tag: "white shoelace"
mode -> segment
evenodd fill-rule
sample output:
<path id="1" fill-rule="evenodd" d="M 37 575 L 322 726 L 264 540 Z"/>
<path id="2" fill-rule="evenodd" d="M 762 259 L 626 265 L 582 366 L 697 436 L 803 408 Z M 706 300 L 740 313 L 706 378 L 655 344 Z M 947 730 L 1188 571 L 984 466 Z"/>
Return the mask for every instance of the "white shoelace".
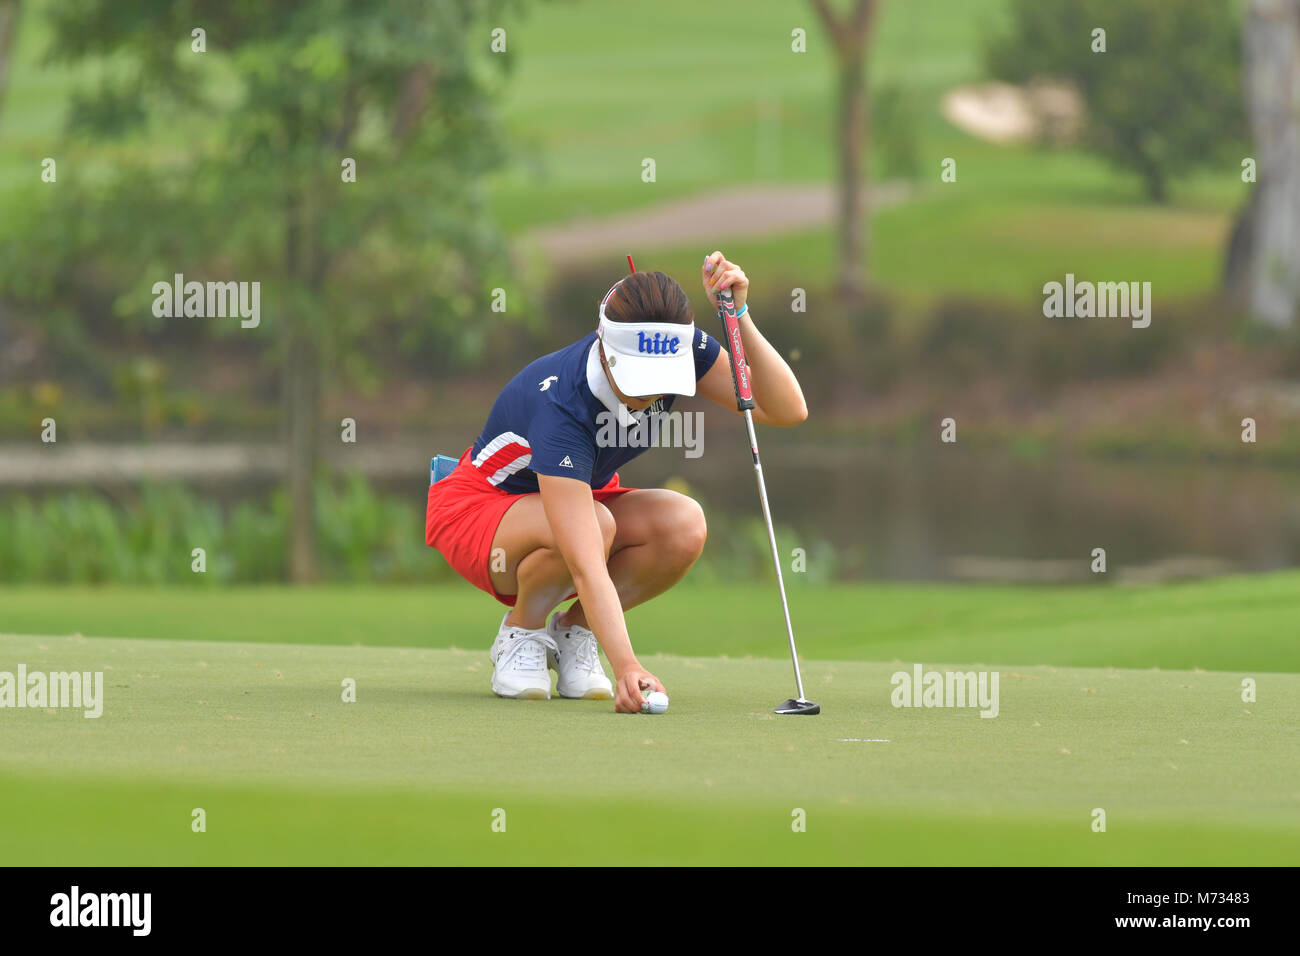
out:
<path id="1" fill-rule="evenodd" d="M 546 633 L 517 631 L 511 631 L 509 637 L 497 663 L 498 667 L 503 670 L 544 671 L 547 665 L 546 650 L 559 651 L 555 641 Z"/>
<path id="2" fill-rule="evenodd" d="M 599 647 L 593 632 L 584 628 L 574 627 L 570 629 L 570 641 L 576 645 L 576 651 L 575 655 L 579 670 L 589 675 L 598 672 L 603 673 L 599 661 Z"/>

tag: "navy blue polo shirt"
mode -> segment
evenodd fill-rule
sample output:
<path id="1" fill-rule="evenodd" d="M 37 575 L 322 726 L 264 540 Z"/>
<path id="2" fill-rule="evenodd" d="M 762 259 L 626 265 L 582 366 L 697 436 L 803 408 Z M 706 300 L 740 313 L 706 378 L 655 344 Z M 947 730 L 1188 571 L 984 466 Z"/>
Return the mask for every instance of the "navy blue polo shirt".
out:
<path id="1" fill-rule="evenodd" d="M 667 394 L 642 412 L 631 412 L 617 398 L 606 377 L 599 360 L 597 337 L 594 331 L 571 345 L 531 362 L 508 383 L 495 401 L 483 430 L 471 449 L 473 462 L 493 485 L 513 494 L 538 492 L 538 474 L 575 478 L 598 488 L 607 484 L 620 467 L 647 450 L 639 444 L 607 441 L 616 423 L 628 428 L 654 428 L 654 418 L 668 414 L 677 396 Z M 720 353 L 720 344 L 697 327 L 692 345 L 697 383 L 711 368 Z"/>

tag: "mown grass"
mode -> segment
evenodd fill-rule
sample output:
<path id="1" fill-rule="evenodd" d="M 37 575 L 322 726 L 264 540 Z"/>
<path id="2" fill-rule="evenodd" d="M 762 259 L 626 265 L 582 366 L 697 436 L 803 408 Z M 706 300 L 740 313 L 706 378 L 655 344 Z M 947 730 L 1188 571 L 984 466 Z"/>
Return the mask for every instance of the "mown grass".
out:
<path id="1" fill-rule="evenodd" d="M 809 660 L 804 679 L 824 710 L 817 718 L 778 718 L 769 711 L 791 683 L 787 661 L 646 654 L 673 697 L 662 717 L 615 715 L 608 701 L 500 701 L 488 689 L 489 664 L 481 646 L 465 651 L 335 645 L 0 636 L 0 669 L 103 671 L 103 716 L 86 720 L 78 710 L 8 709 L 0 726 L 0 837 L 9 863 L 124 864 L 756 863 L 761 864 L 1286 864 L 1300 847 L 1293 729 L 1300 716 L 1300 676 L 1263 671 L 1145 670 L 1003 664 L 988 640 L 966 648 L 1001 674 L 997 716 L 987 720 L 973 710 L 892 707 L 892 675 L 914 661 Z M 930 647 L 918 647 L 928 669 L 973 668 Z M 1060 638 L 1085 651 L 1104 624 Z M 663 627 L 640 622 L 643 635 L 684 630 L 680 618 Z M 1242 703 L 1242 679 L 1257 681 L 1258 702 Z M 206 833 L 191 830 L 195 808 L 205 811 Z M 1098 807 L 1107 813 L 1105 833 L 1091 829 Z M 344 703 L 340 688 L 354 680 L 356 703 Z M 1147 643 L 1147 654 L 1167 654 L 1158 638 Z M 1160 628 L 1130 634 L 1138 644 Z M 807 832 L 791 830 L 802 810 Z"/>
<path id="2" fill-rule="evenodd" d="M 1300 617 L 1300 571 L 1154 586 L 1069 587 L 864 584 L 813 587 L 794 574 L 787 577 L 792 614 L 801 653 L 811 659 L 992 661 L 1063 666 L 1300 671 L 1300 646 L 1293 638 Z M 0 633 L 52 634 L 186 640 L 472 649 L 485 652 L 500 622 L 501 606 L 466 584 L 421 587 L 340 586 L 297 589 L 279 586 L 179 588 L 9 587 L 0 589 Z M 689 582 L 628 613 L 633 642 L 643 653 L 780 658 L 786 653 L 784 627 L 774 585 L 694 585 Z"/>

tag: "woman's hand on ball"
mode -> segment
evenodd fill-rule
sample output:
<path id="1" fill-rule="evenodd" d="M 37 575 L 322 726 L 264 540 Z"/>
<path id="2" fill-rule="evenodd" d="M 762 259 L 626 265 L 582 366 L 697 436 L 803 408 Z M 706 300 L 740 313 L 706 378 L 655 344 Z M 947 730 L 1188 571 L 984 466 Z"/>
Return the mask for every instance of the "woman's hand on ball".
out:
<path id="1" fill-rule="evenodd" d="M 616 713 L 639 713 L 643 710 L 644 693 L 655 690 L 666 693 L 665 688 L 654 675 L 637 667 L 629 669 L 618 677 L 616 693 Z"/>

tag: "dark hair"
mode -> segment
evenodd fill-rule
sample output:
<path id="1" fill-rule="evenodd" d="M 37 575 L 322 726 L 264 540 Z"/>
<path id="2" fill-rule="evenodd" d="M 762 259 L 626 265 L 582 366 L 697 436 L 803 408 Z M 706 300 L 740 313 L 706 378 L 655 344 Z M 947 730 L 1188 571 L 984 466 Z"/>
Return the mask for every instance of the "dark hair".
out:
<path id="1" fill-rule="evenodd" d="M 628 276 L 619 283 L 605 306 L 605 317 L 614 322 L 657 322 L 687 325 L 693 323 L 693 314 L 687 294 L 671 277 L 661 272 L 637 272 Z"/>

